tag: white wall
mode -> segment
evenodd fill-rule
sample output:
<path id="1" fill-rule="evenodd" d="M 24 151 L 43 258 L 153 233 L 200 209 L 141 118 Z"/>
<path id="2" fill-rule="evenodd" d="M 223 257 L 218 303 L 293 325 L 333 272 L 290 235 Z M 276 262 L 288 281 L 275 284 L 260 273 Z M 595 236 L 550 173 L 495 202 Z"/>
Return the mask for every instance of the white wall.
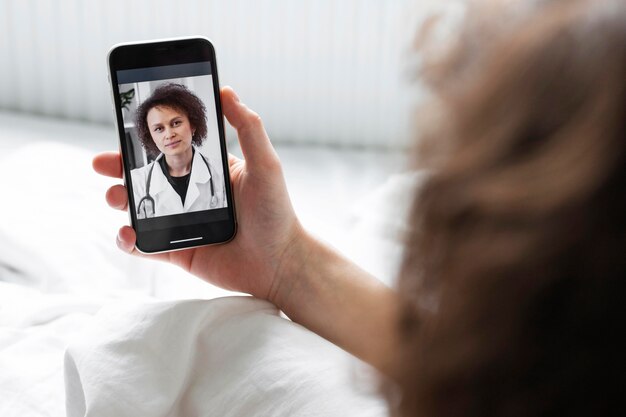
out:
<path id="1" fill-rule="evenodd" d="M 0 108 L 112 124 L 113 115 L 109 102 L 105 58 L 110 45 L 124 41 L 198 34 L 211 38 L 216 43 L 221 83 L 234 86 L 244 101 L 262 115 L 274 141 L 361 146 L 392 147 L 404 146 L 407 139 L 407 77 L 402 74 L 415 20 L 407 13 L 416 9 L 410 0 L 191 0 L 184 1 L 130 0 L 85 1 L 79 0 L 0 0 Z"/>

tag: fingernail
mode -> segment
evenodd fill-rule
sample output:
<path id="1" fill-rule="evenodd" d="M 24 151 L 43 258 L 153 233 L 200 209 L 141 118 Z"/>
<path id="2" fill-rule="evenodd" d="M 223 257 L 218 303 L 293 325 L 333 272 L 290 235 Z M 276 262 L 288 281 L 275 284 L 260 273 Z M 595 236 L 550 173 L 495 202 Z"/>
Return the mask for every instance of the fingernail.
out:
<path id="1" fill-rule="evenodd" d="M 235 100 L 235 101 L 239 103 L 240 101 L 240 99 L 236 92 L 233 89 L 233 96 Z"/>

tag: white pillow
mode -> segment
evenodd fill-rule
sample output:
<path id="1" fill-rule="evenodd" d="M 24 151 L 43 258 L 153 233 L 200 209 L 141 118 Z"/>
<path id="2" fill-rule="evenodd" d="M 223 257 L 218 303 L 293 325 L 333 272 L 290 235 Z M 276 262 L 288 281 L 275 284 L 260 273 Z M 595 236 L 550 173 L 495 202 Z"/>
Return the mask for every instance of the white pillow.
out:
<path id="1" fill-rule="evenodd" d="M 410 212 L 416 193 L 428 174 L 423 171 L 410 171 L 392 175 L 380 186 L 375 189 L 365 197 L 357 201 L 353 208 L 350 218 L 350 230 L 348 242 L 340 248 L 350 259 L 388 285 L 393 287 L 404 255 L 404 248 L 407 235 L 411 230 L 409 219 Z"/>

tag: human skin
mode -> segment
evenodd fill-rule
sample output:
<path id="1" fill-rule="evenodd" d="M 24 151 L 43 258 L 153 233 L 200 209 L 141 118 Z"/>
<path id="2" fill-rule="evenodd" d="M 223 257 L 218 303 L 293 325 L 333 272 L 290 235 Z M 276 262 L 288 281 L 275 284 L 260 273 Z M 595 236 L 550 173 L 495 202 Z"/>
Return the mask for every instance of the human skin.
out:
<path id="1" fill-rule="evenodd" d="M 236 129 L 244 159 L 229 155 L 229 164 L 238 222 L 238 233 L 232 241 L 222 245 L 206 246 L 179 251 L 150 255 L 142 254 L 135 249 L 136 234 L 130 226 L 124 226 L 118 231 L 117 244 L 121 250 L 134 255 L 165 261 L 176 265 L 210 283 L 229 290 L 246 293 L 272 302 L 290 318 L 351 353 L 376 367 L 384 373 L 390 374 L 394 357 L 397 296 L 395 292 L 345 258 L 329 246 L 315 238 L 302 227 L 292 207 L 278 156 L 271 144 L 260 117 L 241 102 L 231 88 L 226 87 L 221 90 L 223 112 L 230 124 Z M 93 161 L 93 167 L 99 173 L 111 177 L 122 178 L 121 156 L 116 151 L 98 154 Z M 128 210 L 127 191 L 123 185 L 114 185 L 106 192 L 106 200 L 111 207 L 122 210 Z"/>
<path id="2" fill-rule="evenodd" d="M 152 139 L 160 152 L 164 154 L 170 175 L 176 177 L 180 177 L 188 174 L 191 170 L 191 164 L 193 156 L 192 147 L 192 139 L 195 131 L 186 114 L 171 107 L 167 106 L 157 106 L 150 109 L 146 116 L 146 121 L 149 128 Z"/>

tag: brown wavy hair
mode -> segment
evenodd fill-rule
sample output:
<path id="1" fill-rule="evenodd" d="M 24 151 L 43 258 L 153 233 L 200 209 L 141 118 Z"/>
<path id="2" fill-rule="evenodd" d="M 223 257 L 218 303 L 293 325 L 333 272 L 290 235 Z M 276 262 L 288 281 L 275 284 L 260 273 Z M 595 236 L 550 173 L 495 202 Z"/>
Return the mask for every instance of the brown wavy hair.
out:
<path id="1" fill-rule="evenodd" d="M 135 116 L 135 122 L 139 139 L 143 147 L 149 155 L 156 157 L 160 152 L 153 141 L 147 121 L 147 114 L 153 108 L 161 106 L 173 108 L 186 114 L 192 127 L 195 132 L 191 142 L 197 146 L 201 146 L 207 135 L 206 108 L 201 99 L 183 85 L 175 83 L 168 83 L 159 86 L 153 92 L 137 109 Z"/>
<path id="2" fill-rule="evenodd" d="M 401 342 L 394 378 L 398 384 L 391 399 L 394 415 L 431 417 L 450 416 L 565 416 L 618 415 L 624 408 L 624 345 L 626 264 L 626 3 L 622 0 L 593 0 L 585 1 L 548 1 L 524 18 L 509 22 L 503 14 L 498 29 L 476 42 L 475 30 L 486 30 L 483 24 L 469 23 L 462 42 L 447 58 L 427 67 L 426 74 L 433 88 L 439 123 L 422 136 L 417 166 L 429 168 L 431 175 L 417 194 L 411 215 L 413 229 L 408 238 L 399 285 L 404 302 L 398 325 Z"/>

